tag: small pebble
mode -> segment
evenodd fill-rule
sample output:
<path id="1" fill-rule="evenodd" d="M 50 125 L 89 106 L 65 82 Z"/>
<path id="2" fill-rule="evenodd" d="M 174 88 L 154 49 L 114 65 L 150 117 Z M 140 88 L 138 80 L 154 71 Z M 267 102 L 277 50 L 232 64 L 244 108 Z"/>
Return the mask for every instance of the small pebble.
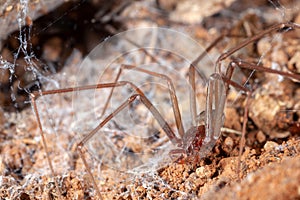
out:
<path id="1" fill-rule="evenodd" d="M 203 176 L 205 168 L 205 167 L 202 166 L 202 167 L 197 168 L 196 171 L 197 176 L 201 177 L 202 176 Z"/>
<path id="2" fill-rule="evenodd" d="M 264 133 L 261 131 L 259 131 L 256 136 L 256 140 L 257 139 L 259 143 L 262 143 L 266 141 L 266 137 Z"/>
<path id="3" fill-rule="evenodd" d="M 273 149 L 279 145 L 277 143 L 272 141 L 269 141 L 267 142 L 266 143 L 264 146 L 265 151 L 269 151 Z"/>
<path id="4" fill-rule="evenodd" d="M 14 6 L 11 5 L 7 6 L 5 10 L 6 12 L 10 12 L 13 8 L 13 7 Z"/>
<path id="5" fill-rule="evenodd" d="M 222 148 L 226 153 L 230 153 L 232 151 L 234 143 L 233 139 L 230 137 L 226 137 L 226 138 L 222 146 Z"/>
<path id="6" fill-rule="evenodd" d="M 212 174 L 208 167 L 203 166 L 198 168 L 197 167 L 196 172 L 197 176 L 199 176 L 201 178 L 210 178 Z"/>

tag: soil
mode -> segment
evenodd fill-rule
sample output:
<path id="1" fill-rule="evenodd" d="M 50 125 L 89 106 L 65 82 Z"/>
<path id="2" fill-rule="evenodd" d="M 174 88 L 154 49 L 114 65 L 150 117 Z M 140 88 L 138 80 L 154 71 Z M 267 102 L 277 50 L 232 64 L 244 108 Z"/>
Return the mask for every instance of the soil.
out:
<path id="1" fill-rule="evenodd" d="M 5 104 L 0 113 L 0 199 L 97 199 L 97 188 L 99 188 L 103 199 L 300 199 L 300 80 L 290 79 L 264 72 L 256 72 L 249 80 L 249 86 L 253 91 L 249 101 L 249 112 L 245 140 L 241 157 L 239 157 L 242 127 L 247 96 L 232 88 L 228 94 L 225 115 L 224 129 L 212 150 L 197 162 L 170 158 L 169 151 L 157 156 L 164 158 L 162 163 L 148 162 L 146 168 L 132 170 L 126 166 L 115 167 L 114 163 L 91 154 L 89 149 L 83 154 L 88 161 L 91 172 L 97 183 L 98 187 L 95 187 L 76 148 L 77 144 L 84 136 L 77 133 L 87 131 L 79 125 L 74 128 L 73 116 L 85 107 L 69 108 L 74 98 L 73 94 L 47 96 L 39 98 L 38 107 L 45 130 L 47 147 L 54 166 L 54 174 L 51 173 L 35 114 L 28 103 L 17 109 L 9 108 L 13 103 Z M 184 12 L 201 6 L 196 3 L 190 4 L 186 1 L 161 1 L 154 2 L 139 1 L 132 3 L 116 15 L 107 15 L 114 24 L 102 32 L 101 38 L 105 37 L 109 31 L 113 32 L 145 25 L 157 25 L 183 31 L 191 36 L 203 46 L 207 46 L 225 30 L 230 30 L 232 34 L 244 35 L 242 38 L 229 37 L 219 44 L 210 53 L 218 55 L 233 46 L 274 24 L 284 21 L 280 16 L 285 12 L 284 19 L 300 23 L 300 16 L 296 8 L 300 8 L 299 2 L 284 1 L 279 9 L 274 9 L 273 5 L 259 1 L 249 5 L 242 1 L 227 1 L 223 4 L 217 1 L 207 5 L 213 7 L 210 12 Z M 258 63 L 283 71 L 299 75 L 300 69 L 298 58 L 300 44 L 299 36 L 300 30 L 286 32 L 281 30 L 246 47 L 234 56 L 250 62 Z M 90 43 L 97 43 L 100 37 L 90 37 L 89 43 L 85 40 L 68 46 L 63 42 L 69 43 L 57 34 L 44 40 L 41 55 L 47 48 L 51 52 L 45 60 L 58 63 L 57 74 L 42 73 L 46 76 L 55 81 L 63 88 L 70 85 L 76 76 L 85 55 L 91 48 Z M 133 155 L 145 148 L 145 144 L 127 139 L 121 126 L 120 131 L 108 132 L 118 145 L 128 142 L 128 150 L 116 155 Z M 237 81 L 245 81 L 251 72 L 241 69 L 233 78 Z M 120 23 L 113 20 L 118 17 L 125 19 L 131 17 L 140 20 L 123 20 L 121 28 L 117 29 Z M 43 91 L 53 87 L 54 83 L 42 83 Z M 80 118 L 77 122 L 89 124 L 91 119 Z M 110 148 L 109 143 L 105 148 L 96 147 L 99 153 Z M 90 100 L 82 98 L 78 102 L 88 104 Z M 158 129 L 156 138 L 164 138 Z M 153 8 L 160 10 L 153 14 Z M 115 155 L 106 151 L 107 156 Z M 20 110 L 17 112 L 9 112 L 9 110 Z M 114 126 L 123 125 L 115 122 Z M 121 7 L 113 6 L 113 10 Z M 110 78 L 113 74 L 105 74 Z M 93 139 L 96 146 L 98 141 Z M 134 12 L 137 8 L 140 12 Z M 171 60 L 170 56 L 164 56 Z M 24 97 L 25 103 L 28 97 Z"/>

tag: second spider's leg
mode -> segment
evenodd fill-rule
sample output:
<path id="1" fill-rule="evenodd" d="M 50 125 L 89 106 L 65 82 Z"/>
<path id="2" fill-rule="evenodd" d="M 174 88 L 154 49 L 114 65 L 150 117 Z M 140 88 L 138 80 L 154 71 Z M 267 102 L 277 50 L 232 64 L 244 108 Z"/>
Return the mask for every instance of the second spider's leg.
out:
<path id="1" fill-rule="evenodd" d="M 110 114 L 94 129 L 86 136 L 81 140 L 77 146 L 77 149 L 79 153 L 87 171 L 89 175 L 98 194 L 99 198 L 101 198 L 101 193 L 94 178 L 87 161 L 84 154 L 84 146 L 100 129 L 120 112 L 125 108 L 132 104 L 135 100 L 140 100 L 152 114 L 171 141 L 174 145 L 181 145 L 182 140 L 177 137 L 176 136 L 172 130 L 169 125 L 161 115 L 159 112 L 149 100 L 140 89 L 130 82 L 125 81 L 121 81 L 116 83 L 111 83 L 110 87 L 114 87 L 115 84 L 129 85 L 134 89 L 136 94 L 132 95 L 115 110 Z"/>

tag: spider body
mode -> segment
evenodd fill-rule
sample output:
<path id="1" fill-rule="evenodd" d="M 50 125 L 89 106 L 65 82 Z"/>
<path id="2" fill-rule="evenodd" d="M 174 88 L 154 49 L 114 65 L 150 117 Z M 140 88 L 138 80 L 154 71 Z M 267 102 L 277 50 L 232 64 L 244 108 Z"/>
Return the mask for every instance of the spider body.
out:
<path id="1" fill-rule="evenodd" d="M 183 138 L 181 142 L 178 146 L 178 149 L 174 149 L 170 151 L 170 157 L 175 159 L 175 162 L 182 164 L 187 163 L 196 163 L 200 158 L 200 151 L 202 147 L 203 149 L 203 142 L 205 138 L 205 125 L 201 125 L 197 126 L 193 126 L 186 131 Z"/>
<path id="2" fill-rule="evenodd" d="M 205 139 L 205 126 L 203 125 L 199 125 L 201 126 L 194 126 L 187 130 L 187 131 L 184 136 L 183 141 L 184 146 L 183 148 L 185 149 L 187 157 L 188 156 L 192 156 L 199 153 L 201 148 L 203 144 L 203 140 Z"/>

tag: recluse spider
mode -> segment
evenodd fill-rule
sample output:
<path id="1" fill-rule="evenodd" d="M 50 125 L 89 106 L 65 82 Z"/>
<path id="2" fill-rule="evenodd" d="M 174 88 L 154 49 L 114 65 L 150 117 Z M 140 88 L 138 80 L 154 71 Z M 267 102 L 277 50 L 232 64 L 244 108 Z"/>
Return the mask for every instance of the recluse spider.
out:
<path id="1" fill-rule="evenodd" d="M 288 78 L 300 80 L 300 75 L 281 71 L 250 63 L 233 58 L 223 74 L 222 69 L 221 62 L 228 58 L 239 50 L 263 37 L 276 31 L 281 31 L 293 29 L 299 29 L 300 25 L 293 23 L 281 23 L 273 26 L 245 40 L 236 46 L 221 54 L 215 63 L 215 72 L 209 77 L 207 85 L 206 107 L 205 112 L 197 113 L 196 97 L 195 93 L 196 89 L 195 77 L 198 72 L 196 65 L 202 59 L 203 54 L 190 64 L 188 78 L 192 90 L 190 92 L 190 110 L 192 118 L 192 125 L 188 130 L 184 130 L 182 119 L 178 104 L 177 96 L 172 81 L 167 75 L 151 71 L 132 65 L 122 65 L 115 80 L 109 83 L 101 83 L 93 85 L 74 87 L 38 92 L 34 92 L 30 94 L 32 104 L 40 130 L 42 141 L 44 147 L 52 175 L 54 176 L 54 170 L 47 145 L 36 102 L 36 99 L 40 96 L 78 91 L 108 88 L 112 89 L 104 107 L 102 115 L 105 113 L 109 100 L 113 94 L 114 89 L 119 87 L 130 86 L 135 93 L 122 103 L 77 144 L 77 150 L 92 181 L 99 198 L 102 199 L 101 191 L 92 173 L 87 160 L 84 154 L 84 148 L 87 142 L 107 123 L 114 118 L 117 114 L 137 100 L 144 104 L 156 120 L 169 139 L 177 148 L 170 151 L 170 155 L 177 158 L 177 162 L 196 162 L 211 149 L 220 135 L 224 120 L 224 109 L 226 100 L 226 96 L 230 85 L 247 93 L 247 101 L 244 111 L 244 116 L 239 157 L 242 154 L 245 136 L 249 102 L 252 90 L 232 80 L 232 76 L 233 72 L 236 67 L 243 68 L 281 75 Z M 178 134 L 176 135 L 168 123 L 143 92 L 142 90 L 133 83 L 128 81 L 118 81 L 123 71 L 128 69 L 138 71 L 156 77 L 163 79 L 167 82 L 169 95 L 171 100 L 174 117 Z M 206 49 L 207 52 L 217 44 L 223 37 L 230 36 L 230 34 L 225 34 L 221 36 Z"/>

